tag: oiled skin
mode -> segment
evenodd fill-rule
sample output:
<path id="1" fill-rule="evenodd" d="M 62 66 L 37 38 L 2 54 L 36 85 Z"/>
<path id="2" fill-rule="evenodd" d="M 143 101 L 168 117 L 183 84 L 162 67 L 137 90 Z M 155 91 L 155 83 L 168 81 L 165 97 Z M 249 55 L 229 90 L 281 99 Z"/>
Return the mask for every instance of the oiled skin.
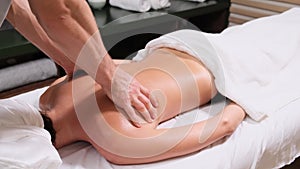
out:
<path id="1" fill-rule="evenodd" d="M 152 162 L 179 156 L 194 152 L 233 132 L 234 130 L 243 119 L 245 114 L 242 108 L 233 103 L 229 104 L 219 115 L 193 125 L 186 126 L 169 129 L 157 129 L 158 124 L 175 116 L 181 113 L 207 103 L 217 92 L 213 82 L 213 77 L 203 64 L 187 54 L 172 49 L 164 48 L 156 50 L 141 62 L 137 62 L 121 64 L 122 69 L 132 74 L 146 87 L 154 93 L 160 103 L 158 109 L 159 115 L 153 123 L 143 123 L 142 128 L 137 128 L 129 122 L 125 116 L 117 110 L 111 101 L 107 98 L 102 90 L 100 85 L 94 83 L 91 77 L 85 76 L 78 77 L 70 83 L 63 79 L 58 80 L 41 96 L 40 103 L 40 107 L 52 120 L 58 136 L 54 145 L 58 148 L 79 140 L 90 142 L 98 151 L 102 155 L 108 160 L 114 163 L 121 164 L 131 164 Z M 113 130 L 104 130 L 104 126 L 99 128 L 95 134 L 100 134 L 110 132 L 115 132 L 126 137 L 114 138 L 102 137 L 100 142 L 90 137 L 88 132 L 82 126 L 75 111 L 74 104 L 78 105 L 85 101 L 90 99 L 95 94 L 102 116 Z M 165 147 L 171 146 L 164 151 L 156 152 L 152 155 L 146 154 L 155 150 L 158 151 Z M 74 103 L 74 95 L 72 95 L 72 84 L 76 91 L 76 98 Z M 127 136 L 129 138 L 137 138 L 138 141 L 126 141 Z M 205 130 L 207 125 L 211 125 L 214 130 Z M 104 141 L 112 143 L 104 146 Z M 206 139 L 199 141 L 200 136 Z M 156 138 L 152 140 L 146 138 Z M 136 152 L 136 156 L 132 155 Z M 113 143 L 120 143 L 116 145 Z"/>

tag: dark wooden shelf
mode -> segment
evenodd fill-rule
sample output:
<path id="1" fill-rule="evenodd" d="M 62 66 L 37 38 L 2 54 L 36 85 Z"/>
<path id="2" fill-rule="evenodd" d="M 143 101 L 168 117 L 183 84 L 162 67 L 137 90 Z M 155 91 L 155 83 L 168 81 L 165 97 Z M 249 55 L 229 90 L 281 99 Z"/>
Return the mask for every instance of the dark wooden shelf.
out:
<path id="1" fill-rule="evenodd" d="M 191 19 L 199 28 L 206 23 L 201 21 L 201 17 L 208 18 L 217 13 L 222 12 L 228 13 L 230 5 L 230 0 L 209 0 L 203 3 L 192 2 L 179 0 L 171 0 L 171 6 L 165 9 L 141 13 L 129 11 L 107 5 L 101 10 L 94 10 L 93 12 L 97 23 L 106 46 L 110 49 L 117 43 L 126 38 L 137 34 L 138 33 L 154 33 L 163 34 L 183 27 L 177 25 L 180 18 Z M 0 61 L 2 64 L 0 67 L 12 64 L 9 62 L 20 62 L 34 59 L 39 51 L 36 47 L 29 42 L 21 35 L 13 29 L 0 31 Z M 226 16 L 221 21 L 225 23 L 220 24 L 218 29 L 214 28 L 210 29 L 210 25 L 203 26 L 203 31 L 213 32 L 217 32 L 224 29 L 227 25 L 228 21 L 228 17 Z M 153 36 L 150 38 L 143 38 L 149 40 L 157 36 Z M 27 58 L 23 56 L 27 54 Z"/>

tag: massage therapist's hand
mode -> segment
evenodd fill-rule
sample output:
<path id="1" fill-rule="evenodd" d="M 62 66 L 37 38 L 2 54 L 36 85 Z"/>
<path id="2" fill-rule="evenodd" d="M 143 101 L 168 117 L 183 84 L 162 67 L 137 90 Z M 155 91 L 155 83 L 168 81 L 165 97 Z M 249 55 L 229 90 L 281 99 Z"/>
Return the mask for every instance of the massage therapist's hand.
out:
<path id="1" fill-rule="evenodd" d="M 110 92 L 107 92 L 108 96 L 116 105 L 124 111 L 136 127 L 140 127 L 141 117 L 148 122 L 152 122 L 157 116 L 157 112 L 156 108 L 158 104 L 155 98 L 151 96 L 149 90 L 143 86 L 134 78 L 126 72 L 119 69 L 115 72 L 112 80 Z"/>

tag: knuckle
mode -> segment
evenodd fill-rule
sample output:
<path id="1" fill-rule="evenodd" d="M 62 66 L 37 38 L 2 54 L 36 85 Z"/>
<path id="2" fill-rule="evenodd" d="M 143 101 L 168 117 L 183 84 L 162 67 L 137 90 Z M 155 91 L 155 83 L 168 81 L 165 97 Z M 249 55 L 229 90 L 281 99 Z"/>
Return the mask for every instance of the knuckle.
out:
<path id="1" fill-rule="evenodd" d="M 135 107 L 140 113 L 141 111 L 141 113 L 146 111 L 146 108 L 144 106 L 140 105 Z"/>
<path id="2" fill-rule="evenodd" d="M 135 107 L 143 107 L 143 105 L 138 99 L 134 99 L 132 100 L 133 104 L 131 104 Z"/>
<path id="3" fill-rule="evenodd" d="M 138 95 L 139 94 L 139 90 L 136 89 L 136 88 L 132 88 L 129 90 L 129 94 L 134 95 Z"/>
<path id="4" fill-rule="evenodd" d="M 135 109 L 139 112 L 141 113 L 147 111 L 147 110 L 143 104 L 139 103 L 139 104 L 134 105 Z"/>
<path id="5" fill-rule="evenodd" d="M 141 96 L 137 96 L 139 97 L 137 98 L 143 102 L 143 104 L 147 105 L 151 104 L 151 101 L 148 99 L 149 98 L 143 95 L 139 95 Z"/>
<path id="6" fill-rule="evenodd" d="M 149 106 L 151 106 L 151 102 L 148 98 L 146 101 L 145 99 L 145 104 Z"/>

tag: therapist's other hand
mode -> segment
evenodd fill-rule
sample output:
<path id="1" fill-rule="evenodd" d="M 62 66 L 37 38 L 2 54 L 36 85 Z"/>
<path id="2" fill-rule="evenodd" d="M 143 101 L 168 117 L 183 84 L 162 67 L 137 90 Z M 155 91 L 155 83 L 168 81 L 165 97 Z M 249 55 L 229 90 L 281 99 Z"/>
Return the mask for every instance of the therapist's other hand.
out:
<path id="1" fill-rule="evenodd" d="M 151 95 L 148 89 L 143 86 L 134 78 L 126 72 L 125 72 L 120 69 L 118 69 L 115 74 L 112 81 L 110 95 L 108 92 L 108 95 L 115 104 L 124 111 L 136 127 L 140 127 L 142 122 L 141 117 L 146 121 L 150 123 L 157 117 L 157 109 L 158 103 L 154 96 Z"/>

